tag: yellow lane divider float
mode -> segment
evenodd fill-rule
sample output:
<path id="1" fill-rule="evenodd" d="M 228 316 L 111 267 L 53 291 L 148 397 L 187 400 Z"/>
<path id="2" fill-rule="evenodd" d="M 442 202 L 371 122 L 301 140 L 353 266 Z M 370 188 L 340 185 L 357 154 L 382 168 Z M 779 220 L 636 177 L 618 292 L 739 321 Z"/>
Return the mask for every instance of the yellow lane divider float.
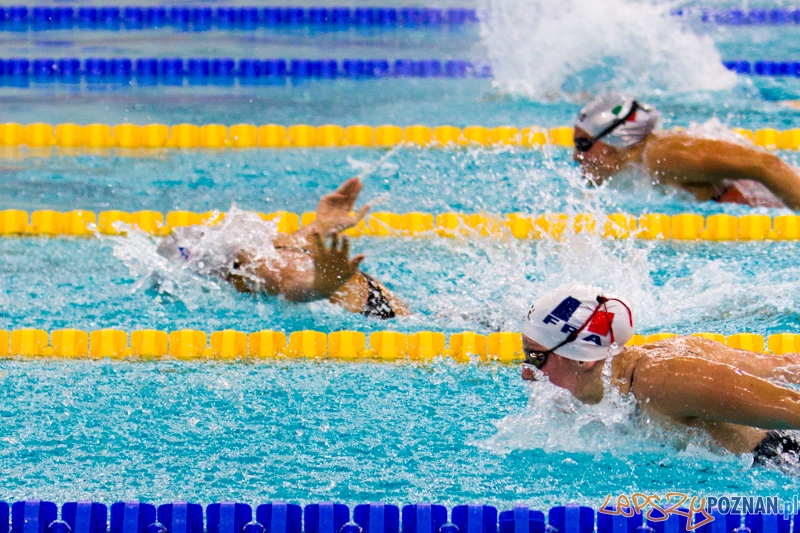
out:
<path id="1" fill-rule="evenodd" d="M 405 236 L 480 237 L 512 236 L 521 239 L 559 239 L 568 234 L 599 234 L 607 238 L 628 238 L 632 236 L 644 239 L 703 240 L 721 241 L 732 240 L 800 240 L 800 215 L 780 215 L 773 218 L 766 215 L 751 214 L 738 217 L 726 214 L 705 216 L 687 213 L 674 215 L 651 213 L 638 217 L 622 213 L 608 214 L 599 221 L 594 215 L 586 213 L 572 216 L 561 213 L 531 215 L 516 213 L 501 215 L 446 213 L 436 215 L 418 212 L 402 214 L 376 211 L 345 233 L 352 236 L 397 237 Z M 97 213 L 86 210 L 77 210 L 64 213 L 50 210 L 36 210 L 29 215 L 25 210 L 0 210 L 0 236 L 91 236 L 96 229 L 100 234 L 113 235 L 125 234 L 127 227 L 134 227 L 151 235 L 166 235 L 175 227 L 218 223 L 226 215 L 218 212 L 197 213 L 185 211 L 171 211 L 165 215 L 156 211 L 127 212 L 114 210 Z M 315 220 L 315 213 L 274 212 L 260 215 L 263 219 L 276 222 L 279 232 L 291 233 Z"/>
<path id="2" fill-rule="evenodd" d="M 15 147 L 24 145 L 30 148 L 87 148 L 94 149 L 117 148 L 132 150 L 163 148 L 235 148 L 340 147 L 344 146 L 387 147 L 403 144 L 422 146 L 499 146 L 540 147 L 546 145 L 573 147 L 573 127 L 550 128 L 501 126 L 490 128 L 479 126 L 457 127 L 448 125 L 433 127 L 418 125 L 403 127 L 395 125 L 370 126 L 366 125 L 341 126 L 332 124 L 317 126 L 302 124 L 287 126 L 272 124 L 257 126 L 253 124 L 237 124 L 229 127 L 221 124 L 179 124 L 170 126 L 165 124 L 150 124 L 142 126 L 131 124 L 97 124 L 81 125 L 70 123 L 59 124 L 35 123 L 25 125 L 18 123 L 2 123 L 0 127 L 0 146 Z M 774 129 L 761 129 L 756 131 L 737 129 L 737 133 L 751 140 L 754 144 L 769 149 L 800 149 L 800 128 L 781 131 Z"/>
<path id="3" fill-rule="evenodd" d="M 223 360 L 291 358 L 401 361 L 425 361 L 440 357 L 449 357 L 458 362 L 483 361 L 516 362 L 523 359 L 521 333 L 501 332 L 484 335 L 473 332 L 463 332 L 450 335 L 448 344 L 443 332 L 423 331 L 408 334 L 390 331 L 367 333 L 355 331 L 336 331 L 329 334 L 308 330 L 288 333 L 266 330 L 250 333 L 232 330 L 214 331 L 208 336 L 205 331 L 185 329 L 169 332 L 158 330 L 137 330 L 130 333 L 114 329 L 88 331 L 73 329 L 54 330 L 50 334 L 40 329 L 19 329 L 11 331 L 0 330 L 0 356 L 86 358 L 157 358 L 170 357 L 181 360 L 219 359 Z M 727 336 L 711 333 L 694 334 L 743 350 L 764 352 L 765 338 L 759 334 L 743 333 Z M 783 333 L 768 336 L 767 345 L 769 352 L 778 355 L 800 351 L 800 334 Z M 676 336 L 668 332 L 647 336 L 637 335 L 627 344 L 636 346 Z"/>

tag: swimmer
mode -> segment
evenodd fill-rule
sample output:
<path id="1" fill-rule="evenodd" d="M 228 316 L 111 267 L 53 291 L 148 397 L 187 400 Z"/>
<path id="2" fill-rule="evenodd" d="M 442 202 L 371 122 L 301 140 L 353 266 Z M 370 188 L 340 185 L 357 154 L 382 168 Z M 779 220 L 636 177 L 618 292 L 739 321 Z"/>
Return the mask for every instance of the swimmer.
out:
<path id="1" fill-rule="evenodd" d="M 652 107 L 621 94 L 606 94 L 593 100 L 580 111 L 574 130 L 575 149 L 573 158 L 582 168 L 585 178 L 597 184 L 626 169 L 637 168 L 649 175 L 653 182 L 680 187 L 695 195 L 698 200 L 741 203 L 752 206 L 780 207 L 785 206 L 795 210 L 800 209 L 800 176 L 788 165 L 775 156 L 757 148 L 727 141 L 696 137 L 679 131 L 655 131 L 659 113 Z"/>
<path id="2" fill-rule="evenodd" d="M 234 244 L 234 249 L 227 252 L 223 267 L 216 269 L 215 274 L 229 282 L 240 292 L 257 294 L 280 295 L 290 302 L 308 302 L 325 299 L 351 312 L 382 319 L 411 315 L 409 308 L 382 283 L 358 269 L 365 256 L 360 254 L 350 259 L 350 241 L 340 233 L 356 225 L 367 213 L 369 206 L 364 206 L 356 214 L 351 213 L 362 187 L 361 181 L 356 177 L 344 182 L 334 193 L 323 196 L 316 209 L 316 221 L 289 235 L 278 235 L 272 243 L 278 258 L 259 258 L 250 250 Z M 189 253 L 182 243 L 191 240 L 186 238 L 190 232 L 204 232 L 204 227 L 190 227 L 179 233 L 175 232 L 159 245 L 159 253 L 165 257 L 186 259 Z"/>
<path id="3" fill-rule="evenodd" d="M 795 462 L 800 461 L 800 442 L 784 430 L 800 429 L 800 393 L 772 382 L 776 379 L 800 384 L 800 354 L 777 356 L 737 350 L 703 338 L 679 337 L 637 347 L 623 346 L 634 334 L 631 306 L 623 298 L 604 293 L 598 288 L 575 283 L 562 285 L 539 298 L 531 307 L 522 328 L 525 362 L 522 371 L 522 379 L 535 380 L 538 373 L 548 376 L 550 382 L 569 391 L 582 403 L 595 404 L 601 401 L 605 393 L 604 368 L 610 369 L 610 383 L 624 395 L 632 394 L 639 408 L 650 417 L 664 417 L 689 426 L 703 429 L 722 446 L 734 453 L 754 453 L 754 464 L 763 464 L 790 455 Z"/>

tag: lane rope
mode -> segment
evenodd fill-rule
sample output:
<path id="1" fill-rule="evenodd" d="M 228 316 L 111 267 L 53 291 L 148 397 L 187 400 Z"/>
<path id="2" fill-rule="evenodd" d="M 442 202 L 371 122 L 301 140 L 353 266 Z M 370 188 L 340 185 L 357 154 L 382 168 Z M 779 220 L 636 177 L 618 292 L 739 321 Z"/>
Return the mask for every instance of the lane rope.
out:
<path id="1" fill-rule="evenodd" d="M 30 83 L 52 85 L 55 81 L 71 87 L 83 81 L 90 85 L 134 85 L 143 86 L 164 85 L 181 86 L 186 82 L 190 85 L 230 85 L 237 79 L 240 85 L 256 85 L 278 81 L 312 79 L 409 77 L 424 78 L 439 78 L 492 77 L 492 70 L 488 61 L 479 61 L 424 59 L 420 60 L 406 59 L 342 59 L 269 59 L 247 58 L 236 61 L 231 58 L 112 58 L 108 59 L 96 57 L 80 60 L 76 58 L 18 58 L 0 59 L 0 83 L 13 87 L 29 87 Z"/>
<path id="2" fill-rule="evenodd" d="M 795 25 L 800 24 L 800 8 L 775 8 L 767 9 L 763 8 L 747 9 L 734 8 L 730 9 L 686 7 L 671 10 L 671 15 L 675 17 L 689 17 L 698 18 L 705 23 L 714 23 L 720 25 L 745 26 L 772 26 Z"/>
<path id="3" fill-rule="evenodd" d="M 113 58 L 109 59 L 95 57 L 82 60 L 75 58 L 18 58 L 0 59 L 0 85 L 18 88 L 37 86 L 64 86 L 74 90 L 74 86 L 84 83 L 89 87 L 100 86 L 204 86 L 209 85 L 230 86 L 236 83 L 242 86 L 269 85 L 287 81 L 350 79 L 401 78 L 492 78 L 492 67 L 489 61 L 388 59 L 241 59 L 237 61 L 231 58 Z M 779 77 L 800 77 L 800 61 L 767 61 L 728 60 L 723 62 L 726 68 L 738 74 Z"/>
<path id="4" fill-rule="evenodd" d="M 204 6 L 190 7 L 139 6 L 134 5 L 126 7 L 54 6 L 39 6 L 31 8 L 24 6 L 0 7 L 0 31 L 34 31 L 57 30 L 105 31 L 171 29 L 200 32 L 213 29 L 242 31 L 275 28 L 309 27 L 321 29 L 340 29 L 354 27 L 385 28 L 427 28 L 478 23 L 478 17 L 475 9 L 453 7 L 446 9 L 413 6 L 399 7 L 318 7 L 280 6 L 260 8 L 223 6 L 215 7 Z"/>
<path id="5" fill-rule="evenodd" d="M 270 148 L 396 147 L 400 145 L 423 147 L 478 147 L 509 146 L 527 148 L 540 148 L 546 146 L 573 148 L 573 127 L 561 126 L 548 129 L 537 126 L 518 127 L 508 125 L 489 127 L 474 125 L 461 128 L 452 125 L 430 126 L 417 124 L 403 127 L 389 124 L 375 126 L 326 124 L 318 126 L 299 124 L 287 126 L 276 124 L 236 124 L 229 126 L 221 124 L 154 124 L 140 125 L 127 123 L 114 125 L 99 123 L 84 125 L 65 123 L 54 125 L 42 122 L 26 124 L 10 122 L 0 124 L 0 147 L 26 147 L 36 155 L 66 155 L 84 153 L 75 149 L 93 149 L 96 154 L 111 154 L 128 156 L 145 155 L 152 149 L 165 148 L 187 149 Z M 770 150 L 800 150 L 800 127 L 783 131 L 772 128 L 753 130 L 734 128 L 734 132 L 758 146 Z M 21 152 L 13 151 L 6 155 L 25 155 Z M 109 148 L 124 149 L 111 152 L 102 152 Z M 65 149 L 52 151 L 51 147 Z"/>
<path id="6" fill-rule="evenodd" d="M 598 235 L 604 238 L 689 241 L 800 241 L 800 215 L 793 214 L 772 216 L 757 214 L 737 216 L 722 213 L 706 216 L 694 213 L 675 214 L 649 213 L 637 216 L 625 213 L 613 213 L 597 216 L 591 213 L 566 214 L 556 213 L 494 215 L 483 213 L 409 213 L 373 212 L 343 234 L 353 237 L 413 237 L 550 239 L 559 240 L 572 235 Z M 214 211 L 199 213 L 187 211 L 170 211 L 166 215 L 157 211 L 145 210 L 132 213 L 118 210 L 103 211 L 98 214 L 89 210 L 75 210 L 64 213 L 52 210 L 37 210 L 30 213 L 23 210 L 7 209 L 0 212 L 0 237 L 55 237 L 62 236 L 91 237 L 97 235 L 125 235 L 132 229 L 156 236 L 165 236 L 177 227 L 219 223 L 225 216 L 224 212 Z M 280 211 L 269 213 L 257 213 L 262 219 L 276 223 L 278 232 L 288 234 L 314 222 L 315 212 L 296 213 Z"/>
<path id="7" fill-rule="evenodd" d="M 258 359 L 288 358 L 335 359 L 345 360 L 424 361 L 446 356 L 460 363 L 497 361 L 505 364 L 524 360 L 521 334 L 517 332 L 497 332 L 486 335 L 469 331 L 449 334 L 433 331 L 405 333 L 393 331 L 362 332 L 345 330 L 327 333 L 311 330 L 288 332 L 265 330 L 250 333 L 234 330 L 213 331 L 209 336 L 205 331 L 190 329 L 170 331 L 145 329 L 128 332 L 112 328 L 90 331 L 75 329 L 58 329 L 49 333 L 42 329 L 0 330 L 0 356 L 87 358 L 124 358 L 133 357 L 154 358 L 171 357 L 182 360 L 231 359 L 253 358 Z M 752 333 L 739 333 L 727 336 L 704 332 L 692 335 L 715 341 L 736 349 L 780 355 L 800 352 L 800 334 L 782 333 L 769 335 L 766 340 L 763 335 Z M 639 346 L 678 336 L 671 333 L 658 333 L 647 336 L 637 334 L 629 341 L 628 346 Z"/>

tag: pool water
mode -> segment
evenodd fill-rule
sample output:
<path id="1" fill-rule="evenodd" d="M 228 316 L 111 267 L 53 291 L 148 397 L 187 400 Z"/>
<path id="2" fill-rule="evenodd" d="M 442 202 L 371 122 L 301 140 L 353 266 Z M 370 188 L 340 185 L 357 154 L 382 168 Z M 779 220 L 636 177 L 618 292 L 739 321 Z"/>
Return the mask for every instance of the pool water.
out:
<path id="1" fill-rule="evenodd" d="M 506 507 L 520 501 L 542 507 L 573 501 L 599 506 L 608 493 L 684 491 L 693 494 L 751 494 L 790 497 L 799 490 L 797 472 L 750 468 L 751 459 L 722 452 L 700 435 L 644 418 L 612 392 L 600 406 L 580 406 L 547 383 L 523 384 L 516 366 L 438 361 L 428 365 L 324 362 L 207 363 L 28 360 L 0 360 L 0 463 L 5 474 L 3 499 L 95 499 L 294 501 L 487 502 Z M 5 121 L 60 123 L 292 123 L 558 126 L 570 124 L 588 92 L 622 86 L 658 106 L 666 126 L 695 127 L 711 135 L 729 135 L 727 128 L 796 127 L 800 113 L 780 101 L 800 97 L 800 80 L 729 77 L 721 59 L 788 59 L 795 51 L 798 28 L 709 27 L 668 17 L 669 5 L 613 0 L 613 7 L 626 15 L 603 31 L 590 31 L 594 9 L 587 0 L 518 2 L 497 0 L 477 6 L 493 14 L 481 25 L 457 31 L 218 34 L 3 33 L 0 38 L 9 55 L 62 57 L 167 55 L 219 57 L 426 57 L 492 60 L 495 79 L 400 79 L 313 81 L 301 84 L 219 87 L 115 87 L 43 85 L 0 88 L 0 109 Z M 633 303 L 638 332 L 800 333 L 797 242 L 708 243 L 649 242 L 571 235 L 559 242 L 506 239 L 357 238 L 354 251 L 366 253 L 365 271 L 383 281 L 415 311 L 412 317 L 385 322 L 348 314 L 324 301 L 301 305 L 235 293 L 230 287 L 164 263 L 150 238 L 2 238 L 1 328 L 238 329 L 400 331 L 515 331 L 533 297 L 558 284 L 579 279 L 622 294 Z M 114 152 L 33 156 L 14 149 L 0 154 L 0 196 L 4 209 L 207 210 L 312 211 L 320 196 L 382 159 L 376 170 L 365 176 L 362 199 L 378 211 L 490 213 L 676 213 L 782 214 L 790 211 L 705 203 L 627 175 L 598 188 L 587 188 L 567 151 L 560 149 L 401 149 L 389 153 L 376 149 L 153 151 L 132 158 Z M 784 161 L 800 166 L 798 152 L 780 152 Z M 644 23 L 660 40 L 645 40 Z M 689 64 L 698 66 L 691 76 L 681 74 Z"/>
<path id="2" fill-rule="evenodd" d="M 792 473 L 750 468 L 750 460 L 710 450 L 701 437 L 649 426 L 646 421 L 631 422 L 631 409 L 624 404 L 583 408 L 549 390 L 542 399 L 526 399 L 529 390 L 520 384 L 517 371 L 507 366 L 437 363 L 429 366 L 298 362 L 263 364 L 125 363 L 70 361 L 47 362 L 10 361 L 3 363 L 1 416 L 7 433 L 2 439 L 5 497 L 13 499 L 36 497 L 61 501 L 84 499 L 115 501 L 127 499 L 260 502 L 278 499 L 307 502 L 332 499 L 345 502 L 384 501 L 488 502 L 502 507 L 523 501 L 545 507 L 573 500 L 598 506 L 608 493 L 684 491 L 693 494 L 753 494 L 791 497 L 799 488 Z"/>

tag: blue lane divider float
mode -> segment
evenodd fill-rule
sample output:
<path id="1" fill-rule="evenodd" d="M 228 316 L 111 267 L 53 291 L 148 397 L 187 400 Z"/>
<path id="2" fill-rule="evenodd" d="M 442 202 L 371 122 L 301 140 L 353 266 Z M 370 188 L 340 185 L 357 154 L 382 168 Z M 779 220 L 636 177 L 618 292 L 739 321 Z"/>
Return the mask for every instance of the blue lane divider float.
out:
<path id="1" fill-rule="evenodd" d="M 205 85 L 209 84 L 228 85 L 237 80 L 242 84 L 254 84 L 289 78 L 306 79 L 407 77 L 426 78 L 444 77 L 451 78 L 481 77 L 486 78 L 493 76 L 489 61 L 440 60 L 434 59 L 422 60 L 400 59 L 392 61 L 384 59 L 347 59 L 339 61 L 334 59 L 315 60 L 307 59 L 241 59 L 237 61 L 231 58 L 161 58 L 88 58 L 82 61 L 76 58 L 12 58 L 0 60 L 0 85 L 25 87 L 31 82 L 40 83 L 60 82 L 65 83 L 78 83 L 84 79 L 89 83 L 117 84 L 128 85 L 135 81 L 139 85 L 183 85 L 185 79 L 190 84 Z M 725 67 L 738 74 L 777 77 L 800 77 L 800 62 L 750 61 L 735 61 L 724 61 Z"/>
<path id="2" fill-rule="evenodd" d="M 680 8 L 670 11 L 674 17 L 697 17 L 703 22 L 721 25 L 744 26 L 768 26 L 791 25 L 800 25 L 800 8 L 753 9 L 749 10 L 737 9 Z"/>
<path id="3" fill-rule="evenodd" d="M 90 83 L 130 84 L 134 78 L 139 85 L 182 85 L 186 78 L 190 84 L 230 84 L 236 79 L 245 84 L 279 78 L 309 78 L 314 79 L 399 77 L 446 77 L 453 78 L 476 77 L 492 77 L 491 68 L 488 62 L 475 62 L 456 60 L 421 60 L 399 59 L 392 61 L 381 59 L 312 60 L 308 59 L 242 59 L 237 62 L 230 58 L 194 58 L 186 60 L 179 58 L 134 58 L 88 58 L 82 62 L 75 58 L 0 59 L 0 82 L 13 86 L 24 86 L 31 81 L 39 83 L 55 82 L 78 83 L 83 78 Z"/>
<path id="4" fill-rule="evenodd" d="M 592 508 L 575 504 L 553 507 L 546 513 L 519 504 L 498 514 L 497 507 L 479 504 L 459 505 L 452 508 L 448 522 L 448 509 L 441 505 L 426 503 L 399 506 L 375 502 L 355 505 L 351 518 L 349 506 L 333 502 L 321 502 L 304 506 L 283 502 L 274 502 L 257 505 L 253 520 L 253 509 L 249 504 L 237 502 L 210 503 L 205 510 L 206 528 L 203 527 L 203 508 L 200 504 L 184 501 L 155 505 L 137 501 L 115 502 L 108 508 L 103 503 L 87 501 L 69 502 L 62 505 L 60 519 L 54 502 L 31 500 L 8 504 L 0 501 L 0 533 L 343 533 L 601 533 L 683 533 L 703 521 L 707 522 L 695 530 L 699 533 L 787 533 L 800 530 L 800 512 L 792 516 L 753 512 L 743 516 L 729 509 L 713 508 L 705 515 L 696 510 L 694 515 L 682 508 L 665 516 L 653 509 L 612 515 L 613 506 L 598 513 Z"/>
<path id="5" fill-rule="evenodd" d="M 89 83 L 117 84 L 128 85 L 134 81 L 139 85 L 183 85 L 185 79 L 189 84 L 208 85 L 228 85 L 238 80 L 240 84 L 254 84 L 289 78 L 300 79 L 371 78 L 396 77 L 434 78 L 439 77 L 455 78 L 478 77 L 488 78 L 493 75 L 489 61 L 440 60 L 434 59 L 421 60 L 399 59 L 392 61 L 384 59 L 347 59 L 339 61 L 334 59 L 313 60 L 309 59 L 241 59 L 237 61 L 231 58 L 136 58 L 88 58 L 82 61 L 76 58 L 10 58 L 0 60 L 0 85 L 25 87 L 30 83 L 78 83 L 84 79 Z M 738 74 L 777 77 L 800 77 L 800 61 L 789 62 L 761 61 L 735 61 L 724 61 L 725 67 Z"/>
<path id="6" fill-rule="evenodd" d="M 739 74 L 748 75 L 778 77 L 800 77 L 800 62 L 789 62 L 757 61 L 753 62 L 745 61 L 727 61 L 723 63 L 728 69 Z"/>
<path id="7" fill-rule="evenodd" d="M 0 8 L 0 29 L 8 31 L 67 29 L 106 30 L 110 31 L 173 28 L 185 31 L 204 31 L 212 29 L 229 30 L 253 30 L 261 28 L 292 27 L 302 26 L 336 28 L 361 27 L 393 27 L 418 28 L 465 24 L 479 22 L 475 9 L 455 8 L 444 9 L 421 7 L 331 7 L 268 7 L 264 8 L 248 7 L 136 7 L 78 7 L 66 6 L 44 7 L 7 6 Z"/>

